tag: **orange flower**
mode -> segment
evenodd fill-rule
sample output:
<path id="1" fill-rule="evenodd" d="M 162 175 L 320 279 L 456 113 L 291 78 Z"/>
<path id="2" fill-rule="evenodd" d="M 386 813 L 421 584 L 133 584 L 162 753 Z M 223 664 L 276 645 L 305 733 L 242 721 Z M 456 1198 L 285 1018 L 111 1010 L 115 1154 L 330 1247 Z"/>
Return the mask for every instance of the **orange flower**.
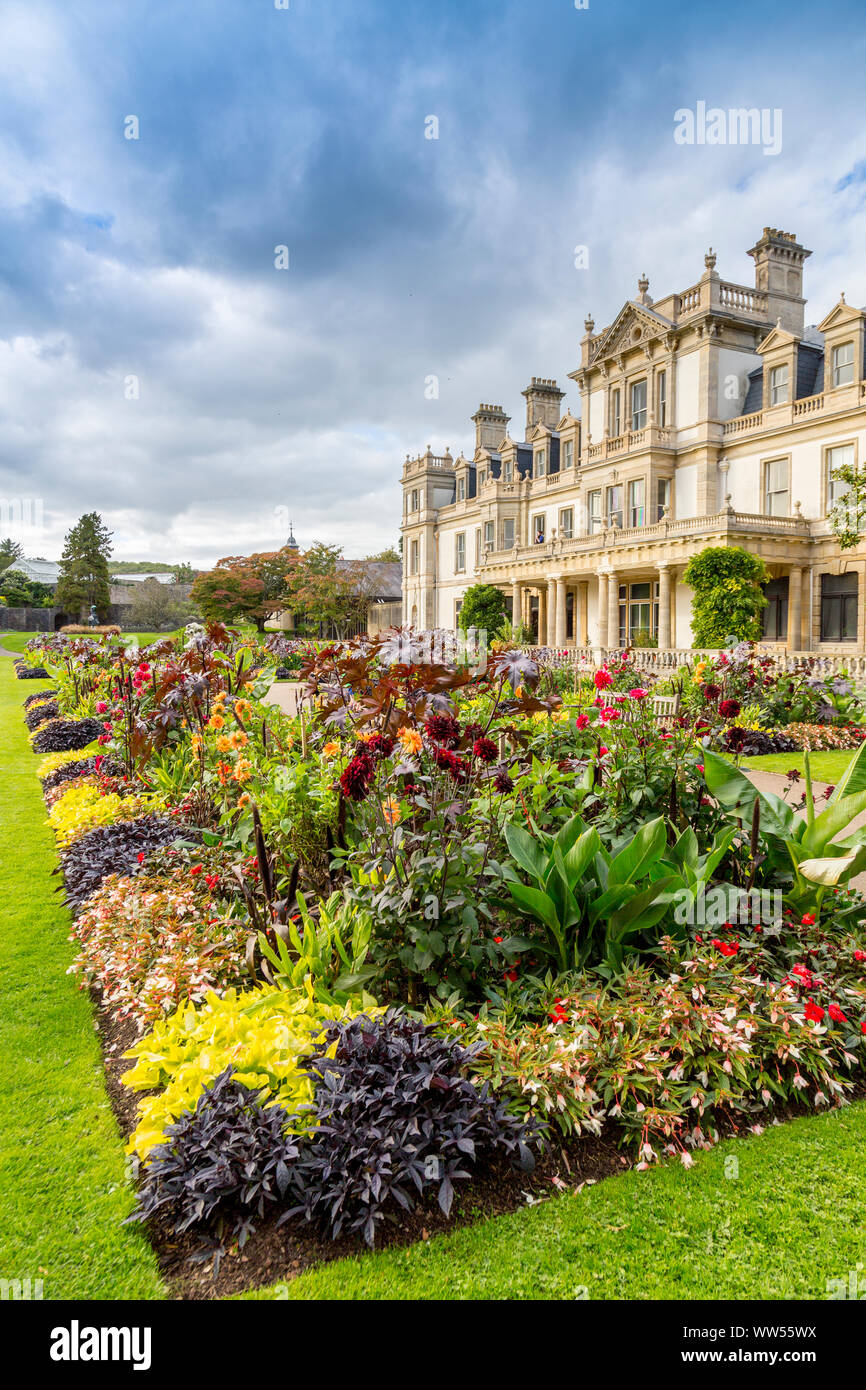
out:
<path id="1" fill-rule="evenodd" d="M 218 738 L 216 742 L 217 751 L 221 753 L 226 753 L 230 751 L 232 747 L 232 742 L 230 738 L 223 735 Z"/>
<path id="2" fill-rule="evenodd" d="M 237 805 L 238 809 L 242 809 L 251 803 L 251 798 L 248 793 L 243 793 L 238 800 Z"/>
<path id="3" fill-rule="evenodd" d="M 232 749 L 237 749 L 246 746 L 249 741 L 248 735 L 243 732 L 237 732 L 231 736 L 230 742 Z"/>
<path id="4" fill-rule="evenodd" d="M 340 751 L 340 744 L 335 741 L 329 741 L 324 746 L 322 751 L 324 756 L 330 758 L 339 755 Z"/>
<path id="5" fill-rule="evenodd" d="M 207 726 L 218 730 L 223 728 L 225 724 L 225 720 L 221 714 L 215 711 L 212 715 Z"/>
<path id="6" fill-rule="evenodd" d="M 233 777 L 235 781 L 242 784 L 250 779 L 253 775 L 253 769 L 251 763 L 246 758 L 239 758 L 235 766 Z"/>
<path id="7" fill-rule="evenodd" d="M 221 785 L 225 785 L 228 777 L 231 771 L 231 767 L 227 764 L 221 761 L 217 764 L 217 774 Z"/>
<path id="8" fill-rule="evenodd" d="M 251 707 L 250 702 L 245 699 L 239 699 L 235 701 L 234 712 L 239 719 L 247 719 L 251 713 Z"/>
<path id="9" fill-rule="evenodd" d="M 384 816 L 388 824 L 393 827 L 400 818 L 400 809 L 399 802 L 394 796 L 389 796 L 382 804 L 382 808 Z"/>
<path id="10" fill-rule="evenodd" d="M 422 749 L 423 741 L 420 732 L 417 730 L 403 727 L 399 730 L 397 736 L 405 752 L 410 755 L 419 753 Z"/>

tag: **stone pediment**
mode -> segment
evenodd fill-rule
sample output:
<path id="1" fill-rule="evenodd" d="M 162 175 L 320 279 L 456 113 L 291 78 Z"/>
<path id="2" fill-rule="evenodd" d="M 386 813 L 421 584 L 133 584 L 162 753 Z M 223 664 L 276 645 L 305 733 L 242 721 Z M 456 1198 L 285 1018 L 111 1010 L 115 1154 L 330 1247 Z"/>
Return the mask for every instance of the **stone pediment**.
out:
<path id="1" fill-rule="evenodd" d="M 777 324 L 758 345 L 757 351 L 761 356 L 780 348 L 789 347 L 793 344 L 799 343 L 800 340 L 797 335 L 786 330 Z"/>
<path id="2" fill-rule="evenodd" d="M 612 324 L 600 337 L 592 349 L 591 360 L 594 364 L 614 357 L 632 348 L 646 345 L 674 328 L 673 322 L 645 306 L 629 301 L 624 306 Z"/>
<path id="3" fill-rule="evenodd" d="M 863 311 L 846 303 L 843 297 L 817 326 L 819 332 L 825 333 L 839 327 L 857 322 L 863 318 Z"/>

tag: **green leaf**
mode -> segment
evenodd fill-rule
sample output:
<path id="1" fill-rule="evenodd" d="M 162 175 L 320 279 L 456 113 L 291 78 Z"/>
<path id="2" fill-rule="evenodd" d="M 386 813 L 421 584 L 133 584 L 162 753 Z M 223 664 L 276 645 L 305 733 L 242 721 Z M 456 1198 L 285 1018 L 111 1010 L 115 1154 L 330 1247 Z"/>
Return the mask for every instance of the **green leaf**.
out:
<path id="1" fill-rule="evenodd" d="M 628 845 L 611 860 L 608 882 L 610 886 L 620 883 L 632 883 L 636 880 L 645 876 L 651 866 L 659 857 L 665 847 L 665 827 L 664 818 L 660 817 L 643 825 Z"/>
<path id="2" fill-rule="evenodd" d="M 559 931 L 560 925 L 553 900 L 544 891 L 521 884 L 508 883 L 509 890 L 516 905 L 525 913 L 541 921 L 555 933 Z"/>
<path id="3" fill-rule="evenodd" d="M 861 745 L 837 783 L 829 800 L 830 805 L 846 796 L 853 795 L 866 789 L 866 740 Z"/>
<path id="4" fill-rule="evenodd" d="M 801 839 L 801 848 L 811 855 L 818 856 L 840 831 L 849 827 L 852 820 L 866 809 L 866 789 L 860 792 L 846 796 L 828 807 L 816 817 Z"/>
<path id="5" fill-rule="evenodd" d="M 525 873 L 539 882 L 543 882 L 549 865 L 549 859 L 533 836 L 519 825 L 510 824 L 505 827 L 505 838 L 509 849 L 514 859 Z"/>

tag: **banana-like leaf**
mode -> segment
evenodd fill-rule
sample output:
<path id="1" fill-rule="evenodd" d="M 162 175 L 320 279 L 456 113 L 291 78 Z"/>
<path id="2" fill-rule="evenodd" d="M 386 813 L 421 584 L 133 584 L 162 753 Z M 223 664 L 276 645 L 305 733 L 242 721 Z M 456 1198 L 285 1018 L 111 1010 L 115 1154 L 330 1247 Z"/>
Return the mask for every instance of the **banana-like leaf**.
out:
<path id="1" fill-rule="evenodd" d="M 520 883 L 509 883 L 508 888 L 516 905 L 525 913 L 541 921 L 554 933 L 559 933 L 560 924 L 552 898 L 546 893 L 536 888 L 529 887 Z"/>
<path id="2" fill-rule="evenodd" d="M 866 740 L 861 745 L 837 783 L 829 800 L 829 806 L 843 798 L 857 793 L 866 790 Z"/>
<path id="3" fill-rule="evenodd" d="M 851 821 L 866 809 L 866 788 L 863 791 L 846 796 L 829 806 L 816 817 L 800 840 L 801 847 L 810 857 L 818 857 L 835 836 L 850 825 Z"/>
<path id="4" fill-rule="evenodd" d="M 658 859 L 665 845 L 665 826 L 663 817 L 659 817 L 655 820 L 644 824 L 629 843 L 611 860 L 608 882 L 610 886 L 623 883 L 631 883 L 647 874 L 651 865 Z"/>
<path id="5" fill-rule="evenodd" d="M 775 794 L 759 792 L 752 782 L 730 762 L 707 749 L 704 754 L 704 775 L 710 793 L 729 813 L 738 817 L 746 824 L 750 823 L 756 798 L 761 802 L 761 826 L 763 831 L 785 839 L 800 837 L 802 823 L 798 823 L 791 807 Z"/>
<path id="6" fill-rule="evenodd" d="M 544 852 L 536 839 L 522 827 L 514 824 L 510 824 L 505 827 L 505 837 L 510 853 L 521 869 L 538 882 L 543 882 L 549 866 L 549 857 Z"/>
<path id="7" fill-rule="evenodd" d="M 809 881 L 825 887 L 835 886 L 848 880 L 862 871 L 866 865 L 866 845 L 849 853 L 830 858 L 815 858 L 802 861 L 799 865 L 799 872 Z"/>

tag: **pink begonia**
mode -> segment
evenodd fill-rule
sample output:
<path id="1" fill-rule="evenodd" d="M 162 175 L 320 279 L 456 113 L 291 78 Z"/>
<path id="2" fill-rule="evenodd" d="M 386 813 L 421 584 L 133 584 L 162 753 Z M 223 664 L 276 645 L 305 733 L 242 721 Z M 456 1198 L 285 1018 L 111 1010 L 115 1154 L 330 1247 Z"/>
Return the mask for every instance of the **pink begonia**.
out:
<path id="1" fill-rule="evenodd" d="M 633 689 L 628 692 L 631 697 L 637 700 L 642 700 L 649 694 L 648 690 L 644 688 L 639 687 Z"/>

